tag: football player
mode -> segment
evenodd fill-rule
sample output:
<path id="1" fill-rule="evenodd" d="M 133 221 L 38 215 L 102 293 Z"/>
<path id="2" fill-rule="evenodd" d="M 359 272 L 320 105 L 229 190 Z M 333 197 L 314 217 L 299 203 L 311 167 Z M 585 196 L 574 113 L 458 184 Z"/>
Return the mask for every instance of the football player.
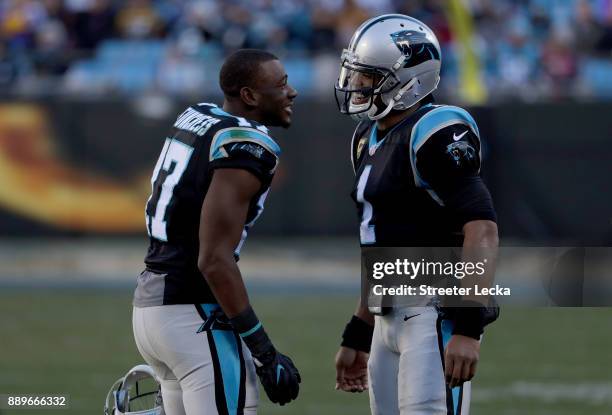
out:
<path id="1" fill-rule="evenodd" d="M 169 415 L 256 414 L 258 400 L 257 375 L 271 401 L 283 405 L 297 398 L 301 378 L 291 359 L 276 350 L 250 304 L 237 262 L 249 229 L 261 214 L 279 161 L 280 147 L 270 135 L 267 126 L 290 127 L 296 90 L 289 85 L 283 65 L 274 55 L 264 50 L 238 50 L 226 59 L 220 72 L 220 85 L 225 97 L 222 108 L 209 102 L 189 106 L 177 118 L 165 141 L 151 178 L 152 192 L 146 206 L 146 223 L 151 242 L 145 259 L 146 268 L 138 278 L 133 304 L 133 329 L 138 350 L 160 380 L 165 413 Z"/>
<path id="2" fill-rule="evenodd" d="M 335 90 L 339 110 L 360 120 L 352 138 L 351 157 L 356 177 L 353 194 L 360 220 L 360 240 L 362 247 L 455 247 L 496 248 L 498 243 L 496 216 L 490 195 L 480 176 L 481 148 L 479 130 L 472 116 L 462 108 L 435 104 L 431 93 L 438 87 L 441 59 L 440 47 L 434 33 L 423 23 L 406 15 L 392 14 L 371 18 L 358 28 L 341 57 L 342 64 Z M 468 414 L 470 381 L 475 374 L 483 328 L 491 320 L 484 303 L 464 296 L 460 308 L 446 309 L 436 306 L 377 308 L 375 316 L 362 301 L 345 329 L 341 347 L 336 356 L 336 389 L 358 392 L 369 389 L 371 412 L 376 415 Z"/>

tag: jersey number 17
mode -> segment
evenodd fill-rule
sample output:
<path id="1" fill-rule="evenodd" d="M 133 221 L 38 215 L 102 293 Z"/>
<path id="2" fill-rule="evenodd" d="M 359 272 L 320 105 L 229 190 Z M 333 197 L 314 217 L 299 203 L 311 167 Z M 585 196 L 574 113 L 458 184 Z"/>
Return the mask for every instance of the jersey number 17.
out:
<path id="1" fill-rule="evenodd" d="M 148 200 L 146 213 L 147 229 L 150 236 L 162 241 L 168 241 L 167 233 L 166 210 L 172 199 L 175 186 L 177 185 L 186 169 L 193 152 L 193 148 L 177 140 L 170 138 L 166 138 L 161 154 L 155 166 L 151 180 L 152 190 L 152 194 Z M 148 206 L 154 202 L 154 206 Z"/>

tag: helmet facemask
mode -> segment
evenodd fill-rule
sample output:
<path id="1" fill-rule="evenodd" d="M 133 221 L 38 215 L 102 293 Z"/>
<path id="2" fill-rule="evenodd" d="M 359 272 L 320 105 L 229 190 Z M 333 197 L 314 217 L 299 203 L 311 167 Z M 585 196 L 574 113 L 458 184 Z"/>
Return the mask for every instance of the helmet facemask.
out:
<path id="1" fill-rule="evenodd" d="M 164 415 L 163 405 L 160 384 L 152 368 L 147 365 L 137 365 L 131 369 L 126 375 L 115 382 L 109 391 L 106 398 L 104 410 L 104 415 Z"/>
<path id="2" fill-rule="evenodd" d="M 391 91 L 399 84 L 399 80 L 391 70 L 385 68 L 359 63 L 354 53 L 344 49 L 342 56 L 342 63 L 338 80 L 335 86 L 335 97 L 338 108 L 341 113 L 350 115 L 357 119 L 366 119 L 377 114 L 380 110 L 377 105 L 377 101 L 386 105 L 382 99 L 382 95 Z"/>

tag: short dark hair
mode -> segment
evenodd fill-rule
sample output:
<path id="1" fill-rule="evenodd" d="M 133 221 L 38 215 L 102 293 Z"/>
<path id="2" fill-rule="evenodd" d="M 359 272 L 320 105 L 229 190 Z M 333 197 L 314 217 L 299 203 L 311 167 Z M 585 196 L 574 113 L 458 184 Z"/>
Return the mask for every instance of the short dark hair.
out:
<path id="1" fill-rule="evenodd" d="M 226 96 L 235 97 L 239 96 L 241 88 L 246 87 L 252 87 L 254 81 L 259 74 L 260 64 L 272 60 L 278 60 L 278 57 L 271 53 L 263 50 L 255 49 L 240 49 L 227 57 L 221 69 L 219 77 L 220 86 L 223 92 Z"/>

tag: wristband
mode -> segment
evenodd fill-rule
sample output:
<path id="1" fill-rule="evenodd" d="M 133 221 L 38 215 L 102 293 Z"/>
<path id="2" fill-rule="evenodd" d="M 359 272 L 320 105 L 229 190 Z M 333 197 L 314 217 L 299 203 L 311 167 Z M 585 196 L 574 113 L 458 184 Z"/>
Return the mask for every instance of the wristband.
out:
<path id="1" fill-rule="evenodd" d="M 350 321 L 346 326 L 342 336 L 341 346 L 350 348 L 368 353 L 370 352 L 371 343 L 373 335 L 374 328 L 363 320 L 356 316 L 353 316 Z"/>
<path id="2" fill-rule="evenodd" d="M 261 360 L 261 358 L 275 350 L 272 343 L 252 308 L 249 306 L 247 309 L 229 320 L 235 330 L 246 344 L 253 356 Z"/>
<path id="3" fill-rule="evenodd" d="M 485 321 L 485 314 L 486 308 L 480 303 L 473 301 L 464 301 L 460 304 L 463 306 L 454 308 L 454 323 L 453 334 L 459 334 L 479 340 L 484 331 Z"/>

